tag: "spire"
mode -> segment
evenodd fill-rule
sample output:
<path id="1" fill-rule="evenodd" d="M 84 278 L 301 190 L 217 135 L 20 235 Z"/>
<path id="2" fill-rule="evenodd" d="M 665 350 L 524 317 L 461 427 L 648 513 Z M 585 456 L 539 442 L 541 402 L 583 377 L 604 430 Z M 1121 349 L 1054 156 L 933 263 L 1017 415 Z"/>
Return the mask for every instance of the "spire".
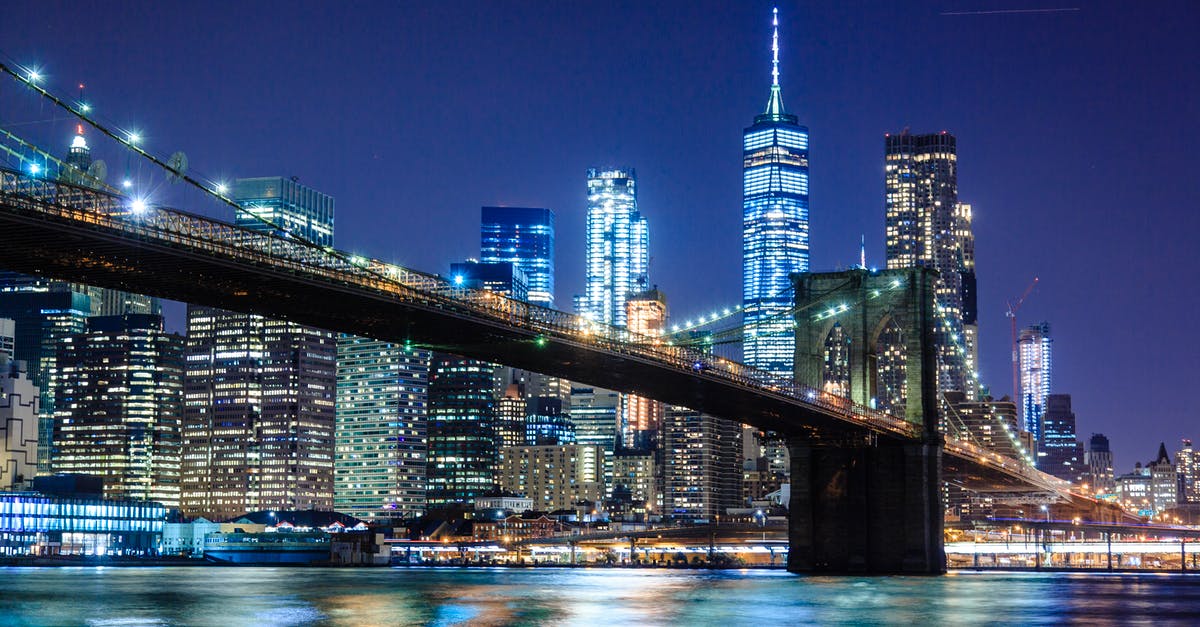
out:
<path id="1" fill-rule="evenodd" d="M 773 33 L 772 38 L 772 81 L 770 97 L 765 112 L 756 118 L 756 122 L 763 121 L 788 121 L 795 122 L 794 116 L 789 116 L 785 111 L 782 101 L 779 79 L 779 31 L 778 8 L 774 8 L 772 16 Z"/>

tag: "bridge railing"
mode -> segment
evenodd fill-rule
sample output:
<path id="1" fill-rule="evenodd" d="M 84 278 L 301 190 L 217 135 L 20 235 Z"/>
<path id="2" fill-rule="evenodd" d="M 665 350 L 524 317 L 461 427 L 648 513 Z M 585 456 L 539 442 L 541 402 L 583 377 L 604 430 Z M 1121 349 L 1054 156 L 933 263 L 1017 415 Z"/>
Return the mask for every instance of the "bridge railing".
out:
<path id="1" fill-rule="evenodd" d="M 674 345 L 668 336 L 650 336 L 595 322 L 583 317 L 508 298 L 492 292 L 455 286 L 444 278 L 315 245 L 289 234 L 252 229 L 161 206 L 136 206 L 131 199 L 93 189 L 38 178 L 9 170 L 0 170 L 0 192 L 14 202 L 31 201 L 30 208 L 86 224 L 107 227 L 141 239 L 230 257 L 244 263 L 385 293 L 404 302 L 525 330 L 534 335 L 670 365 L 689 374 L 741 386 L 815 408 L 871 428 L 910 437 L 919 436 L 920 427 L 899 418 L 791 380 L 692 348 Z"/>

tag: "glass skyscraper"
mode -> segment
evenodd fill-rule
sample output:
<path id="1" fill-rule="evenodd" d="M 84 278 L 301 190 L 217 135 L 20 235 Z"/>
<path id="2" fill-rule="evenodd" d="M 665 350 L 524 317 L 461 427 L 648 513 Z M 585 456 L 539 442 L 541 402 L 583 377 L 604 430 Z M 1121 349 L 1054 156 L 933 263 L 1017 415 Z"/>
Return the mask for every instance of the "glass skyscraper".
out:
<path id="1" fill-rule="evenodd" d="M 236 215 L 236 225 L 258 230 L 270 230 L 263 219 L 283 231 L 298 235 L 309 241 L 322 246 L 332 246 L 334 239 L 334 198 L 300 184 L 293 178 L 277 177 L 240 178 L 234 182 L 232 198 L 243 208 Z"/>
<path id="2" fill-rule="evenodd" d="M 619 169 L 588 169 L 588 198 L 585 294 L 576 297 L 576 308 L 578 313 L 596 322 L 622 327 L 626 326 L 626 302 L 630 295 L 648 289 L 648 273 L 649 255 L 647 222 L 637 208 L 636 172 L 631 168 Z"/>
<path id="3" fill-rule="evenodd" d="M 1021 389 L 1021 410 L 1024 423 L 1024 429 L 1030 433 L 1034 442 L 1040 446 L 1044 438 L 1043 420 L 1045 415 L 1046 400 L 1051 388 L 1052 358 L 1052 340 L 1050 336 L 1050 326 L 1047 321 L 1027 327 L 1021 331 L 1018 340 L 1019 374 Z"/>
<path id="4" fill-rule="evenodd" d="M 481 210 L 481 259 L 483 263 L 510 262 L 525 274 L 528 284 L 528 302 L 553 308 L 555 285 L 554 274 L 555 218 L 553 210 L 541 208 L 502 207 L 484 206 Z"/>
<path id="5" fill-rule="evenodd" d="M 743 133 L 743 296 L 745 335 L 743 347 L 745 363 L 787 378 L 793 377 L 794 332 L 790 311 L 794 302 L 789 275 L 809 270 L 809 194 L 808 129 L 784 109 L 779 81 L 778 9 L 774 13 L 772 83 L 767 107 Z"/>

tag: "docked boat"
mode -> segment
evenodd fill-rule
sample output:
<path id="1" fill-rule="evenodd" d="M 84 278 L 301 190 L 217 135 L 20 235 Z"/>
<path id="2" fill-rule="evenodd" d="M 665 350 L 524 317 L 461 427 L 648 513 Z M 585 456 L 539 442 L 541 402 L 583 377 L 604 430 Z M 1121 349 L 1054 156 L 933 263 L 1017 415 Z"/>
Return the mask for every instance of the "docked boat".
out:
<path id="1" fill-rule="evenodd" d="M 207 560 L 221 563 L 245 565 L 294 565 L 317 564 L 328 562 L 331 557 L 331 538 L 329 534 L 320 530 L 298 531 L 279 529 L 273 531 L 255 532 L 209 533 L 204 538 L 204 556 Z"/>

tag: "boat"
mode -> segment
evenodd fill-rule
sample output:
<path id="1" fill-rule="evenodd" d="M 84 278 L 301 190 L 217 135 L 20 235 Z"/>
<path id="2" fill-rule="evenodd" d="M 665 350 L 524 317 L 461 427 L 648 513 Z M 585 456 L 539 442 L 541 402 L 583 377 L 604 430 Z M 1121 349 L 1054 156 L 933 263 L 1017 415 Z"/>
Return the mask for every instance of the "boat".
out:
<path id="1" fill-rule="evenodd" d="M 328 533 L 317 530 L 299 530 L 277 529 L 272 531 L 250 532 L 208 533 L 204 541 L 204 556 L 206 560 L 226 564 L 249 565 L 307 565 L 327 563 L 331 557 L 331 538 Z"/>

